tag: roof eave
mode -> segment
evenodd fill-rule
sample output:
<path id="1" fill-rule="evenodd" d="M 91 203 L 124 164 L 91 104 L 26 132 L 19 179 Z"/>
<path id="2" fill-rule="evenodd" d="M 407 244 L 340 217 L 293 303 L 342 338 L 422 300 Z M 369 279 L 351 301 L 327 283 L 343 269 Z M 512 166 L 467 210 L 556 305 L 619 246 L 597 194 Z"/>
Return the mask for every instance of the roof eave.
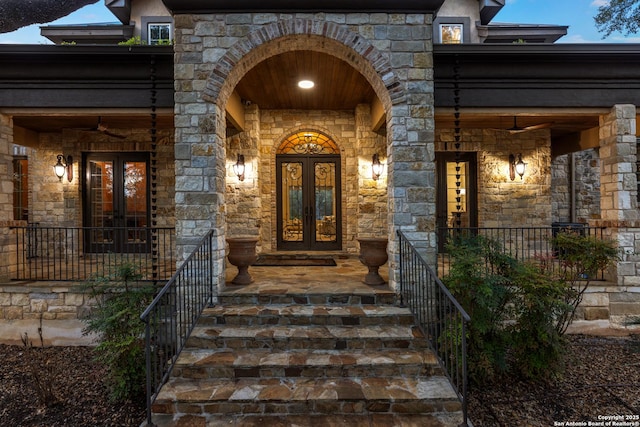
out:
<path id="1" fill-rule="evenodd" d="M 369 11 L 417 12 L 434 13 L 441 7 L 445 0 L 309 0 L 302 2 L 298 0 L 168 0 L 162 0 L 166 7 L 173 13 L 245 12 L 249 10 L 258 12 L 273 11 L 285 12 L 300 11 L 340 11 L 347 12 L 352 11 L 356 12 Z"/>

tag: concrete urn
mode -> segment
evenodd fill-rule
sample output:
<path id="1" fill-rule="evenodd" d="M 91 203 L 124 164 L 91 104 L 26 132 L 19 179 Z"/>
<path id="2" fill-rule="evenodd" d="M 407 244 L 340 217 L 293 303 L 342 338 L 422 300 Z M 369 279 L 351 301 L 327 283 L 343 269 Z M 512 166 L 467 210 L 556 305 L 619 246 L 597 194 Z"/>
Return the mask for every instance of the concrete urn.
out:
<path id="1" fill-rule="evenodd" d="M 257 260 L 256 245 L 258 241 L 258 237 L 235 237 L 231 238 L 227 238 L 226 240 L 229 246 L 228 254 L 227 257 L 230 263 L 238 268 L 238 274 L 232 279 L 231 283 L 237 285 L 247 285 L 253 282 L 253 280 L 248 271 L 249 266 L 253 264 Z"/>
<path id="2" fill-rule="evenodd" d="M 366 238 L 362 237 L 357 239 L 360 244 L 360 252 L 359 259 L 361 263 L 368 267 L 368 272 L 363 281 L 365 284 L 372 285 L 382 285 L 386 283 L 380 275 L 378 271 L 380 266 L 384 265 L 388 259 L 387 249 L 388 239 L 386 238 L 374 238 L 376 237 Z"/>

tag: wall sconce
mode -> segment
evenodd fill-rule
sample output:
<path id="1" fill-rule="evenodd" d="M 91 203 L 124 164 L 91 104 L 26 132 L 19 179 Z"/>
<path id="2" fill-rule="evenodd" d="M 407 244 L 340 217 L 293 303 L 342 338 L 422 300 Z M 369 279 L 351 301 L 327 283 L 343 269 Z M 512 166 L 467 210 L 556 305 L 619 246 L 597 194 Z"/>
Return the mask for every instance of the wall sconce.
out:
<path id="1" fill-rule="evenodd" d="M 515 160 L 515 155 L 511 154 L 509 156 L 509 169 L 510 179 L 513 181 L 515 178 L 516 172 L 520 177 L 522 181 L 525 171 L 526 167 L 526 163 L 524 163 L 522 159 L 521 154 L 518 154 L 518 161 Z"/>
<path id="2" fill-rule="evenodd" d="M 57 157 L 57 163 L 53 166 L 55 174 L 61 182 L 63 177 L 66 172 L 67 178 L 69 182 L 72 182 L 73 176 L 73 160 L 71 155 L 66 157 L 60 153 Z"/>
<path id="3" fill-rule="evenodd" d="M 233 166 L 234 173 L 236 174 L 239 180 L 240 181 L 244 181 L 245 177 L 245 166 L 244 155 L 238 153 L 237 157 L 237 161 Z"/>
<path id="4" fill-rule="evenodd" d="M 378 154 L 376 153 L 377 154 L 373 154 L 372 161 L 372 179 L 374 180 L 378 180 L 381 175 L 383 170 L 383 166 L 380 162 Z"/>

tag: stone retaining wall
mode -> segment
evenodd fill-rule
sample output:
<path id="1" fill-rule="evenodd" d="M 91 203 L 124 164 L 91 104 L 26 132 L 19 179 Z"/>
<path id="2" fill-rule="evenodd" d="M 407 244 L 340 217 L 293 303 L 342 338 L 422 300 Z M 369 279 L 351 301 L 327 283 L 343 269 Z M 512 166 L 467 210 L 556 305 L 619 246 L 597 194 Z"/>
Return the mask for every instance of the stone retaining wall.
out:
<path id="1" fill-rule="evenodd" d="M 86 345 L 94 342 L 94 337 L 82 335 L 82 329 L 85 325 L 82 319 L 86 317 L 92 305 L 91 298 L 82 292 L 77 285 L 60 283 L 54 284 L 25 284 L 17 281 L 15 284 L 0 286 L 0 343 L 7 344 L 21 344 L 21 336 L 26 332 L 35 345 L 39 344 L 38 329 L 42 318 L 42 331 L 45 345 Z"/>

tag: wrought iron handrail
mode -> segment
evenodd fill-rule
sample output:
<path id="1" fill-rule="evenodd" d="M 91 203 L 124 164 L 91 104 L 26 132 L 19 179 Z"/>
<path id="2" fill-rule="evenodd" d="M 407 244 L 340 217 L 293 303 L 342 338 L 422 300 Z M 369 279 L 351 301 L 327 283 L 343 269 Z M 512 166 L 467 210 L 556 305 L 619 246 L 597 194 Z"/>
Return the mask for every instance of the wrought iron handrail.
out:
<path id="1" fill-rule="evenodd" d="M 15 239 L 15 263 L 12 267 L 11 276 L 14 280 L 49 281 L 84 281 L 93 276 L 107 276 L 110 266 L 124 262 L 134 264 L 136 268 L 143 276 L 143 280 L 160 281 L 168 280 L 175 271 L 175 229 L 171 227 L 71 227 L 49 226 L 34 223 L 26 225 L 10 227 Z"/>
<path id="2" fill-rule="evenodd" d="M 147 397 L 146 399 L 147 425 L 152 426 L 151 407 L 162 386 L 167 380 L 176 361 L 205 306 L 213 304 L 214 291 L 213 246 L 213 231 L 209 231 L 195 250 L 187 258 L 168 282 L 159 292 L 140 318 L 145 324 L 146 382 Z"/>
<path id="3" fill-rule="evenodd" d="M 412 243 L 402 231 L 398 229 L 400 266 L 399 273 L 399 288 L 401 304 L 408 306 L 414 315 L 418 324 L 426 336 L 439 361 L 462 403 L 463 425 L 468 425 L 467 404 L 467 347 L 466 338 L 467 324 L 471 321 L 470 317 L 445 286 Z"/>
<path id="4" fill-rule="evenodd" d="M 499 243 L 504 252 L 519 260 L 534 260 L 544 264 L 547 268 L 553 271 L 561 269 L 561 262 L 562 254 L 553 244 L 553 239 L 559 232 L 574 232 L 585 236 L 589 236 L 599 239 L 604 239 L 605 227 L 590 227 L 584 224 L 568 223 L 554 223 L 549 227 L 474 227 L 438 228 L 438 237 L 440 243 L 444 243 L 454 238 L 464 237 L 481 236 Z M 446 250 L 438 254 L 437 272 L 440 277 L 447 275 L 450 257 Z M 605 271 L 597 271 L 591 280 L 603 280 L 605 276 Z"/>

